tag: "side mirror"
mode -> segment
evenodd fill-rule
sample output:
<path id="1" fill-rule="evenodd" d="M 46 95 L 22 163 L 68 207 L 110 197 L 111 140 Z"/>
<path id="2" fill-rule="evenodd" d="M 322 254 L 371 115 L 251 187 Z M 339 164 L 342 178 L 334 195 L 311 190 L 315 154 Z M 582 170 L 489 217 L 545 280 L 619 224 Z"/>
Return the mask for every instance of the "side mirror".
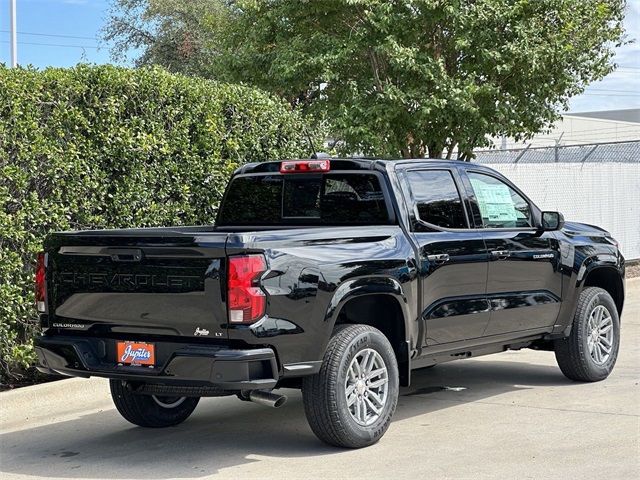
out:
<path id="1" fill-rule="evenodd" d="M 558 212 L 548 211 L 543 212 L 541 217 L 542 221 L 541 230 L 546 231 L 554 231 L 559 230 L 563 228 L 565 222 L 564 217 L 561 213 Z"/>

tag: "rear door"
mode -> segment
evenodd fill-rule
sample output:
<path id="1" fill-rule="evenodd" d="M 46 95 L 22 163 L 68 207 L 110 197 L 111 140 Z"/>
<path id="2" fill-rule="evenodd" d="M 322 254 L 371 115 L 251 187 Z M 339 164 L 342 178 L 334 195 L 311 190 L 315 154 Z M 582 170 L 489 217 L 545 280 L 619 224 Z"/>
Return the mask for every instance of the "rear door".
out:
<path id="1" fill-rule="evenodd" d="M 92 232 L 54 235 L 48 241 L 50 278 L 49 307 L 49 326 L 67 331 L 88 331 L 104 334 L 166 335 L 192 337 L 226 338 L 226 310 L 222 299 L 221 270 L 224 266 L 226 233 L 183 233 L 168 229 L 141 230 L 125 233 Z"/>
<path id="2" fill-rule="evenodd" d="M 541 233 L 536 230 L 534 217 L 538 208 L 505 179 L 489 171 L 476 171 L 469 169 L 463 177 L 474 213 L 474 222 L 482 233 L 489 255 L 487 287 L 487 296 L 491 306 L 491 318 L 485 336 L 530 330 L 553 325 L 559 312 L 561 297 L 560 255 L 558 242 L 551 232 Z"/>
<path id="3" fill-rule="evenodd" d="M 456 168 L 421 168 L 405 171 L 400 176 L 405 184 L 405 199 L 410 208 L 410 217 L 412 233 L 419 250 L 421 295 L 421 318 L 426 332 L 422 344 L 430 346 L 481 337 L 489 321 L 489 306 L 485 295 L 488 257 L 481 232 L 471 227 L 460 192 L 461 187 Z"/>

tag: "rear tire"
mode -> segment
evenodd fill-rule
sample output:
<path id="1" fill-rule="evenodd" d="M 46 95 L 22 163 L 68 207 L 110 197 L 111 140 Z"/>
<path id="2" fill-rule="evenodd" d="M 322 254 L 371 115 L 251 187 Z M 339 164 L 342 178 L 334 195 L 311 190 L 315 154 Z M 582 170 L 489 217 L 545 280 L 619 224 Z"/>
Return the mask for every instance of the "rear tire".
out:
<path id="1" fill-rule="evenodd" d="M 580 294 L 569 337 L 554 342 L 554 350 L 559 367 L 567 378 L 578 381 L 591 382 L 603 380 L 608 377 L 615 365 L 619 349 L 620 339 L 620 323 L 616 305 L 608 292 L 601 288 L 595 287 L 587 287 Z"/>
<path id="2" fill-rule="evenodd" d="M 340 325 L 335 329 L 327 347 L 319 374 L 303 378 L 302 392 L 306 416 L 311 428 L 319 439 L 331 445 L 349 448 L 358 448 L 368 446 L 378 441 L 384 434 L 389 426 L 397 405 L 399 389 L 399 379 L 397 361 L 393 350 L 387 338 L 377 329 L 364 325 Z"/>
<path id="3" fill-rule="evenodd" d="M 110 383 L 111 395 L 118 412 L 128 421 L 138 426 L 152 428 L 161 428 L 176 425 L 187 419 L 195 409 L 199 401 L 199 397 L 169 397 L 137 394 L 127 390 L 123 381 L 111 379 Z"/>

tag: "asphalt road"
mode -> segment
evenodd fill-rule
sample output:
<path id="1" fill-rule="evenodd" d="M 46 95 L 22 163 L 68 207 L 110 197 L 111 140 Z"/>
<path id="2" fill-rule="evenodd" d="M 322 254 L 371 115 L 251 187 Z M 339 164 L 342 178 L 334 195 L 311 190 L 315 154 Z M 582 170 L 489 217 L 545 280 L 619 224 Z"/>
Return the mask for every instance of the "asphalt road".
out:
<path id="1" fill-rule="evenodd" d="M 374 446 L 359 450 L 341 450 L 322 445 L 313 435 L 306 423 L 299 393 L 291 390 L 289 402 L 277 411 L 231 398 L 204 399 L 190 419 L 180 426 L 162 430 L 137 429 L 123 420 L 112 406 L 106 381 L 74 379 L 0 393 L 0 478 L 179 479 L 219 478 L 224 479 L 273 478 L 390 479 L 498 478 L 627 479 L 640 477 L 640 278 L 627 282 L 628 297 L 622 322 L 622 346 L 616 369 L 606 381 L 588 385 L 566 381 L 557 367 L 552 353 L 523 350 L 451 363 L 415 373 L 412 387 L 403 390 L 393 423 L 384 438 Z"/>

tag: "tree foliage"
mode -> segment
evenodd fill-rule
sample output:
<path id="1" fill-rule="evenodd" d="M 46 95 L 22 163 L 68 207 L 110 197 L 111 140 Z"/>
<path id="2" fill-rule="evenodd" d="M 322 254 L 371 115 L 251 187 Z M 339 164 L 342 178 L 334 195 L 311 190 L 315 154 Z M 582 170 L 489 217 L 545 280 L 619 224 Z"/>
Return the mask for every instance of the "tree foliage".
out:
<path id="1" fill-rule="evenodd" d="M 81 66 L 71 69 L 48 69 L 44 71 L 0 68 L 0 379 L 2 383 L 14 381 L 34 359 L 30 339 L 37 329 L 33 290 L 34 262 L 46 233 L 59 230 L 213 223 L 218 202 L 231 172 L 242 162 L 297 157 L 308 154 L 302 118 L 283 101 L 251 88 L 170 74 L 157 68 L 133 70 L 104 66 L 98 67 Z"/>
<path id="2" fill-rule="evenodd" d="M 232 1 L 116 0 L 107 36 L 125 50 L 131 41 L 144 50 L 139 63 L 158 63 L 179 71 L 259 86 L 326 117 L 344 152 L 407 157 L 438 156 L 469 158 L 474 147 L 488 145 L 487 136 L 507 136 L 522 140 L 548 127 L 568 105 L 569 98 L 582 92 L 586 85 L 612 72 L 613 48 L 622 41 L 625 0 L 243 0 Z M 179 45 L 197 37 L 197 49 L 187 52 Z M 138 27 L 153 33 L 145 40 L 136 42 Z M 129 18 L 140 23 L 136 29 L 126 27 Z"/>
<path id="3" fill-rule="evenodd" d="M 205 76 L 210 69 L 211 58 L 215 55 L 215 37 L 212 32 L 223 31 L 226 27 L 227 5 L 220 0 L 114 0 L 109 18 L 103 30 L 104 39 L 108 42 L 112 42 L 112 56 L 117 60 L 125 60 L 131 51 L 141 52 L 133 62 L 138 66 L 161 65 L 172 72 Z"/>

